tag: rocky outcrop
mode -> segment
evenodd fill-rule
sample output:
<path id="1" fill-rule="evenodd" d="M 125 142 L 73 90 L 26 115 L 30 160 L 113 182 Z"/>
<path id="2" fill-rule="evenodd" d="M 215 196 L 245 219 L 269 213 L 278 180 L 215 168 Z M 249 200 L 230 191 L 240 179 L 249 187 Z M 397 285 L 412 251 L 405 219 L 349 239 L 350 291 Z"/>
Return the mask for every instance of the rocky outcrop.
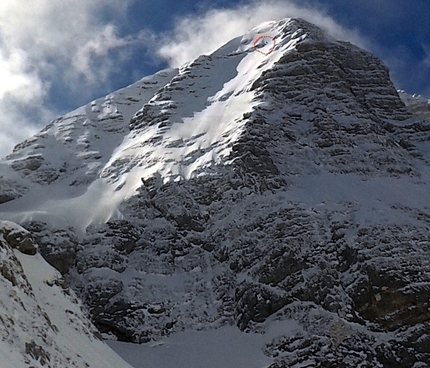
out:
<path id="1" fill-rule="evenodd" d="M 6 221 L 0 221 L 0 234 L 2 234 L 6 242 L 8 242 L 11 247 L 17 249 L 24 254 L 33 255 L 37 253 L 37 247 L 34 240 L 32 236 L 28 231 L 14 223 Z"/>
<path id="2" fill-rule="evenodd" d="M 63 275 L 67 274 L 74 266 L 76 257 L 78 251 L 83 249 L 82 243 L 80 244 L 76 235 L 72 229 L 54 229 L 47 234 L 42 230 L 46 229 L 46 223 L 42 223 L 31 221 L 24 224 L 27 229 L 32 233 L 36 241 L 39 245 L 39 250 L 41 254 L 48 263 L 59 271 Z"/>
<path id="3" fill-rule="evenodd" d="M 299 320 L 303 329 L 302 334 L 275 340 L 265 348 L 277 363 L 272 367 L 287 367 L 310 360 L 317 364 L 352 367 L 358 364 L 403 367 L 429 363 L 428 342 L 430 316 L 427 309 L 430 271 L 422 256 L 429 251 L 430 233 L 424 225 L 365 225 L 355 220 L 360 208 L 351 204 L 322 205 L 310 208 L 299 203 L 282 200 L 283 193 L 266 191 L 263 198 L 253 186 L 248 187 L 236 177 L 203 177 L 186 182 L 162 185 L 148 197 L 148 182 L 128 205 L 127 213 L 134 214 L 134 220 L 109 223 L 88 233 L 90 241 L 76 257 L 76 273 L 71 274 L 72 283 L 90 310 L 95 323 L 101 331 L 114 334 L 123 341 L 144 342 L 199 325 L 212 326 L 232 322 L 245 331 L 257 330 L 277 320 Z M 162 202 L 176 214 L 179 208 L 189 208 L 189 197 L 194 197 L 195 216 L 205 218 L 204 231 L 187 226 L 158 208 Z M 426 223 L 426 217 L 413 213 L 421 218 L 422 224 Z M 413 337 L 420 335 L 419 344 Z"/>
<path id="4" fill-rule="evenodd" d="M 398 134 L 406 129 L 402 126 L 412 117 L 406 109 L 389 77 L 389 71 L 380 61 L 368 52 L 348 43 L 338 42 L 329 42 L 325 36 L 313 26 L 302 20 L 285 25 L 285 32 L 295 32 L 296 37 L 303 37 L 296 47 L 288 52 L 270 69 L 262 73 L 261 77 L 253 83 L 252 89 L 268 103 L 256 108 L 251 116 L 255 116 L 247 127 L 246 132 L 240 139 L 250 142 L 258 142 L 269 152 L 274 164 L 280 171 L 291 175 L 304 174 L 303 169 L 310 173 L 318 171 L 321 167 L 333 173 L 360 173 L 367 175 L 399 176 L 403 174 L 415 176 L 420 176 L 408 151 L 413 144 L 402 143 L 402 139 L 391 134 L 395 129 Z M 273 140 L 273 131 L 279 132 Z M 401 146 L 404 150 L 392 149 Z"/>
<path id="5" fill-rule="evenodd" d="M 27 191 L 27 188 L 10 179 L 6 179 L 4 176 L 0 175 L 0 204 L 6 203 L 19 198 Z"/>
<path id="6" fill-rule="evenodd" d="M 39 366 L 49 368 L 66 367 L 130 367 L 102 343 L 100 335 L 87 318 L 82 306 L 72 291 L 66 287 L 59 273 L 49 266 L 37 252 L 37 248 L 30 233 L 18 225 L 8 221 L 0 221 L 0 293 L 2 297 L 0 303 L 0 333 L 2 344 L 2 354 L 0 366 L 21 368 Z"/>

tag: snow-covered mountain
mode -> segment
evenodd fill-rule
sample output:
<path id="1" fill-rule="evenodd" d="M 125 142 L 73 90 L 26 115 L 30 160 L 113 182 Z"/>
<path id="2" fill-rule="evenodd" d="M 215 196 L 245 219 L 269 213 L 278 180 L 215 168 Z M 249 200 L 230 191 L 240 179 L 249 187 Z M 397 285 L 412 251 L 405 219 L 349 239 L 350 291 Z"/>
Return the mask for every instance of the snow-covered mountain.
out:
<path id="1" fill-rule="evenodd" d="M 410 95 L 402 90 L 398 91 L 400 97 L 407 107 L 410 112 L 417 117 L 423 119 L 430 119 L 430 100 L 426 99 L 419 95 L 413 94 L 415 95 Z"/>
<path id="2" fill-rule="evenodd" d="M 244 363 L 248 367 L 425 367 L 430 365 L 430 210 L 429 194 L 430 126 L 426 104 L 402 93 L 402 100 L 390 80 L 387 68 L 369 53 L 351 44 L 335 40 L 301 18 L 267 22 L 232 40 L 211 55 L 202 56 L 178 69 L 164 70 L 57 119 L 31 139 L 20 144 L 0 164 L 0 217 L 20 223 L 32 233 L 44 258 L 58 269 L 88 308 L 93 322 L 104 335 L 130 342 L 163 344 L 181 334 L 229 329 L 227 335 L 236 340 L 239 331 L 266 335 L 251 341 L 263 359 Z M 152 354 L 144 354 L 142 366 L 161 366 L 144 358 Z M 210 362 L 216 366 L 226 366 L 223 360 Z"/>
<path id="3" fill-rule="evenodd" d="M 37 245 L 30 233 L 18 225 L 7 221 L 0 221 L 0 337 L 0 367 L 8 368 L 47 367 L 94 367 L 131 368 L 123 361 L 103 342 L 100 334 L 90 322 L 75 294 L 67 288 L 59 272 L 47 263 L 37 251 Z"/>

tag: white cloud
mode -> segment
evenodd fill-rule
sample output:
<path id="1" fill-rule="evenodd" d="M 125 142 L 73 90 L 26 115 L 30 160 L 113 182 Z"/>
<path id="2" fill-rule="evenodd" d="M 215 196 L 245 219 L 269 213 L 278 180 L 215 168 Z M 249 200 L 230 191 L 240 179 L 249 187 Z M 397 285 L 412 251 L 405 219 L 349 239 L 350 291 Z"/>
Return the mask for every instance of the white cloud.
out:
<path id="1" fill-rule="evenodd" d="M 1 113 L 0 124 L 0 153 L 2 157 L 12 152 L 13 147 L 18 143 L 32 136 L 41 129 L 34 124 L 35 119 L 47 122 L 54 118 L 54 114 L 42 106 L 38 108 L 32 108 L 31 105 L 22 104 L 16 101 L 5 98 L 7 99 L 0 100 L 0 109 Z"/>
<path id="2" fill-rule="evenodd" d="M 42 126 L 36 126 L 40 117 L 54 116 L 55 112 L 44 107 L 46 94 L 55 79 L 60 79 L 69 89 L 86 91 L 106 81 L 116 67 L 107 56 L 109 52 L 126 46 L 131 40 L 118 37 L 114 25 L 102 20 L 97 14 L 113 14 L 117 20 L 125 16 L 128 4 L 133 0 L 65 0 L 61 1 L 43 0 L 1 0 L 0 5 L 0 108 L 0 158 L 10 152 L 12 146 L 32 134 Z M 49 122 L 43 121 L 43 125 Z"/>
<path id="3" fill-rule="evenodd" d="M 1 82 L 0 87 L 0 152 L 2 157 L 10 152 L 15 144 L 23 140 L 36 133 L 36 128 L 29 115 L 24 113 L 25 110 L 35 106 L 41 106 L 45 90 L 44 85 L 38 76 L 36 72 L 27 71 L 27 59 L 25 53 L 18 49 L 9 51 L 8 55 L 0 54 L 0 78 Z M 39 112 L 46 116 L 46 112 L 44 108 L 40 107 Z"/>
<path id="4" fill-rule="evenodd" d="M 36 73 L 28 72 L 29 73 L 22 72 L 26 69 L 27 59 L 25 53 L 18 49 L 9 51 L 7 56 L 0 54 L 0 80 L 2 81 L 0 85 L 0 99 L 3 99 L 8 96 L 14 96 L 19 95 L 22 101 L 28 103 L 38 96 L 43 95 L 43 87 Z"/>
<path id="5" fill-rule="evenodd" d="M 109 51 L 127 46 L 132 41 L 125 38 L 118 38 L 115 27 L 112 25 L 108 25 L 91 39 L 78 49 L 72 61 L 72 72 L 76 72 L 80 73 L 87 78 L 87 80 L 94 82 L 106 80 L 109 75 L 109 70 L 115 67 L 110 62 L 108 57 Z M 96 68 L 93 66 L 99 61 L 103 62 Z"/>
<path id="6" fill-rule="evenodd" d="M 264 2 L 256 1 L 231 9 L 222 9 L 210 10 L 198 17 L 194 15 L 180 19 L 175 26 L 174 33 L 164 36 L 162 43 L 157 52 L 159 56 L 167 60 L 171 66 L 178 66 L 197 57 L 201 54 L 207 54 L 215 50 L 232 38 L 242 35 L 251 28 L 265 21 L 283 18 L 296 17 L 302 18 L 321 27 L 335 38 L 352 42 L 360 46 L 365 46 L 367 42 L 355 31 L 345 29 L 339 25 L 320 8 L 298 5 L 294 0 L 270 0 Z"/>

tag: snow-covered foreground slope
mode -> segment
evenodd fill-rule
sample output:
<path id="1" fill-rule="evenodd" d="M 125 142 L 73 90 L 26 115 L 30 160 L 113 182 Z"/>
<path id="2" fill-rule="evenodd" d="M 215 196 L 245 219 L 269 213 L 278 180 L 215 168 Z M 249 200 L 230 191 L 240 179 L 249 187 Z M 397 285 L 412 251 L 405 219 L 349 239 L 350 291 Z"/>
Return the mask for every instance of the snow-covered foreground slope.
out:
<path id="1" fill-rule="evenodd" d="M 294 321 L 284 321 L 272 324 L 270 329 L 263 332 L 245 334 L 233 326 L 224 326 L 217 329 L 202 331 L 193 331 L 181 332 L 156 342 L 140 345 L 114 341 L 107 342 L 115 351 L 136 368 L 186 368 L 190 367 L 197 368 L 218 368 L 222 367 L 247 368 L 257 368 L 268 367 L 274 360 L 265 355 L 261 347 L 288 332 L 293 334 L 301 329 Z"/>
<path id="2" fill-rule="evenodd" d="M 29 233 L 18 225 L 7 221 L 0 221 L 0 347 L 0 367 L 4 368 L 53 367 L 51 368 L 70 367 L 82 368 L 86 367 L 115 368 L 130 367 L 103 342 L 100 335 L 88 319 L 81 304 L 73 293 L 66 287 L 60 274 L 41 257 Z"/>
<path id="3" fill-rule="evenodd" d="M 371 54 L 348 43 L 336 41 L 311 24 L 295 19 L 264 23 L 207 56 L 202 56 L 179 69 L 161 72 L 53 122 L 44 132 L 18 146 L 14 153 L 1 162 L 0 197 L 0 216 L 21 222 L 39 242 L 41 254 L 62 273 L 91 313 L 92 320 L 104 336 L 127 342 L 146 343 L 148 364 L 161 364 L 156 352 L 163 353 L 182 339 L 192 345 L 199 338 L 209 343 L 224 330 L 227 336 L 241 335 L 245 347 L 257 345 L 251 354 L 271 367 L 355 367 L 420 368 L 430 365 L 430 201 L 430 123 L 423 118 L 424 103 L 406 98 L 409 112 L 389 78 L 388 69 Z M 255 51 L 254 43 L 262 34 L 276 38 L 276 48 L 268 56 Z M 292 323 L 298 328 L 275 329 Z M 270 43 L 256 47 L 271 49 Z M 150 348 L 156 341 L 165 345 Z"/>

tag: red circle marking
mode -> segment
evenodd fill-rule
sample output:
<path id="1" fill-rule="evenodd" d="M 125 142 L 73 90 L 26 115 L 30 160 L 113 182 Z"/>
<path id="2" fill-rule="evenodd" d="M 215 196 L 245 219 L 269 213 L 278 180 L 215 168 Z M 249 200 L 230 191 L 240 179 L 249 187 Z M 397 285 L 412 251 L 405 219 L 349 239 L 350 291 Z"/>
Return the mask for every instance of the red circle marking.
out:
<path id="1" fill-rule="evenodd" d="M 266 56 L 273 52 L 276 46 L 276 41 L 274 37 L 270 36 L 259 36 L 254 42 L 254 50 L 261 53 Z M 263 38 L 267 38 L 272 40 L 273 41 L 273 45 L 270 50 L 266 53 L 258 49 L 257 50 L 257 45 L 260 40 L 265 39 Z"/>

